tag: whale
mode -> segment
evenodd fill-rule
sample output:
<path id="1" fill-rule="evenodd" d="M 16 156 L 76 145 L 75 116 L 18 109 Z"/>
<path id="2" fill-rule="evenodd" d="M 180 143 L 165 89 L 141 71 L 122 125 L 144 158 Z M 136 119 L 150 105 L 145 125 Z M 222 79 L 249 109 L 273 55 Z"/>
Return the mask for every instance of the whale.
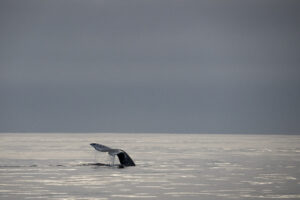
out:
<path id="1" fill-rule="evenodd" d="M 115 155 L 116 156 L 117 156 L 119 160 L 120 163 L 119 168 L 127 167 L 131 166 L 135 166 L 135 164 L 131 157 L 123 150 L 121 149 L 117 149 L 111 148 L 101 144 L 95 143 L 91 143 L 90 145 L 97 151 L 101 152 L 105 152 L 109 154 L 112 158 L 112 166 L 114 166 Z"/>

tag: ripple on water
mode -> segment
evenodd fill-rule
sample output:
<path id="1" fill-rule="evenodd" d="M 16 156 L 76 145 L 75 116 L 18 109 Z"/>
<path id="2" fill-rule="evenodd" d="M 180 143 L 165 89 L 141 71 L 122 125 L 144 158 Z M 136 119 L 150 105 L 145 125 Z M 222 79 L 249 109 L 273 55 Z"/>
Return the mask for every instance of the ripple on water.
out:
<path id="1" fill-rule="evenodd" d="M 300 198 L 300 194 L 289 194 L 285 195 L 287 194 L 283 195 L 250 195 L 246 194 L 248 195 L 241 195 L 241 197 L 253 198 L 262 199 L 298 199 Z"/>
<path id="2" fill-rule="evenodd" d="M 117 194 L 111 195 L 111 197 L 115 197 L 128 198 L 142 199 L 143 198 L 155 198 L 158 196 L 150 195 L 140 194 L 136 193 L 138 194 Z"/>

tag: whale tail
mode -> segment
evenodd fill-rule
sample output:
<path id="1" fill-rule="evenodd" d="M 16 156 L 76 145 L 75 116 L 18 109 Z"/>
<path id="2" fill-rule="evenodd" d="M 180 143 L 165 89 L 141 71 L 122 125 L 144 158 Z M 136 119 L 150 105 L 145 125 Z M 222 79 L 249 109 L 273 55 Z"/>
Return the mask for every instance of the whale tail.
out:
<path id="1" fill-rule="evenodd" d="M 128 154 L 124 151 L 120 149 L 113 149 L 103 145 L 95 143 L 93 143 L 89 144 L 95 148 L 95 150 L 102 152 L 106 152 L 111 156 L 113 157 L 113 162 L 112 162 L 114 165 L 114 159 L 115 155 L 117 155 L 119 159 L 119 161 L 122 167 L 127 166 L 135 166 L 135 164 L 134 162 Z"/>

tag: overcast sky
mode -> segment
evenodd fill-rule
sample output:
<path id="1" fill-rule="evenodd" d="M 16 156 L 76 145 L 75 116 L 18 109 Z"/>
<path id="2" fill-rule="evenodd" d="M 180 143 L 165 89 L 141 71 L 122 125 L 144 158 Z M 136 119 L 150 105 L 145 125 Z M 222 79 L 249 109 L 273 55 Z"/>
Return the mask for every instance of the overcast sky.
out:
<path id="1" fill-rule="evenodd" d="M 234 133 L 265 133 L 300 134 L 300 2 L 288 0 L 161 0 L 61 0 L 0 0 L 0 132 L 123 132 Z"/>

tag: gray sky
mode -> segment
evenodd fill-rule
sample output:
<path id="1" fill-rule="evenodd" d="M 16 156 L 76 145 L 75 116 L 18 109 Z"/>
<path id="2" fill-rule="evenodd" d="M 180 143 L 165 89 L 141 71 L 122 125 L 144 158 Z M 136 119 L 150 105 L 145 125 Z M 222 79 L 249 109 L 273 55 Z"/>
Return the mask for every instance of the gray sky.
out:
<path id="1" fill-rule="evenodd" d="M 300 134 L 300 2 L 288 0 L 209 0 L 205 1 L 195 0 L 131 0 L 127 1 L 101 0 L 17 0 L 0 0 L 0 132 L 170 132 L 221 133 L 265 133 Z"/>

